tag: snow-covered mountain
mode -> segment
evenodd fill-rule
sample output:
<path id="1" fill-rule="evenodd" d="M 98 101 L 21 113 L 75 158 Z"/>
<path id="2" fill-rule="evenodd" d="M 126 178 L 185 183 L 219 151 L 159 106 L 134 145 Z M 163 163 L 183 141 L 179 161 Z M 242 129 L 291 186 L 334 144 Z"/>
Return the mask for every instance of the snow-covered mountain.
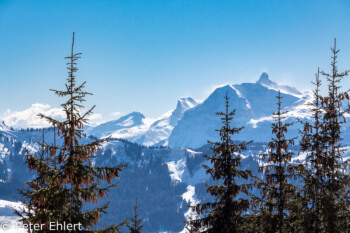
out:
<path id="1" fill-rule="evenodd" d="M 209 139 L 211 141 L 219 139 L 214 130 L 220 128 L 220 120 L 214 113 L 224 111 L 225 104 L 224 99 L 226 93 L 230 98 L 231 110 L 236 108 L 236 114 L 234 118 L 233 124 L 237 126 L 241 126 L 245 125 L 245 129 L 238 136 L 237 140 L 252 139 L 258 141 L 268 141 L 270 133 L 265 133 L 270 131 L 271 115 L 276 109 L 276 98 L 279 89 L 281 92 L 283 108 L 289 111 L 289 121 L 294 121 L 296 117 L 307 117 L 307 110 L 305 106 L 306 102 L 311 100 L 311 92 L 300 92 L 296 88 L 285 85 L 280 85 L 270 80 L 267 73 L 262 73 L 259 79 L 254 83 L 230 84 L 217 88 L 200 104 L 192 98 L 188 97 L 179 100 L 175 109 L 167 113 L 155 120 L 148 119 L 142 113 L 134 112 L 124 116 L 116 120 L 110 121 L 97 126 L 88 128 L 87 133 L 100 138 L 108 136 L 125 139 L 142 145 L 151 146 L 189 147 L 196 148 L 206 144 Z M 294 137 L 297 133 L 297 127 L 291 129 L 291 133 Z"/>
<path id="2" fill-rule="evenodd" d="M 167 145 L 167 140 L 173 129 L 182 117 L 184 112 L 198 104 L 192 97 L 188 97 L 186 98 L 181 98 L 178 102 L 175 110 L 166 113 L 158 119 L 154 120 L 146 118 L 141 112 L 134 112 L 127 115 L 123 116 L 118 119 L 101 124 L 95 127 L 91 127 L 87 128 L 86 132 L 91 135 L 98 137 L 98 138 L 110 136 L 114 138 L 119 138 L 126 139 L 130 141 L 149 146 L 154 145 Z"/>
<path id="3" fill-rule="evenodd" d="M 208 140 L 213 141 L 217 140 L 218 136 L 214 130 L 221 128 L 221 123 L 219 117 L 215 115 L 215 112 L 223 112 L 225 107 L 224 96 L 227 94 L 230 98 L 231 110 L 236 108 L 236 115 L 234 116 L 233 125 L 240 127 L 245 125 L 245 129 L 234 139 L 239 140 L 245 140 L 268 141 L 271 133 L 270 126 L 271 117 L 272 113 L 276 111 L 276 98 L 279 89 L 281 92 L 283 109 L 289 111 L 290 120 L 295 120 L 295 117 L 306 117 L 307 115 L 305 107 L 305 103 L 310 100 L 311 96 L 310 92 L 301 93 L 294 88 L 284 85 L 280 85 L 270 80 L 267 74 L 263 73 L 260 78 L 256 83 L 245 83 L 233 85 L 228 85 L 218 88 L 202 103 L 191 109 L 185 112 L 183 117 L 174 128 L 168 140 L 170 147 L 189 147 L 196 148 L 206 144 Z M 296 135 L 297 129 L 291 129 L 291 134 Z"/>
<path id="4" fill-rule="evenodd" d="M 88 129 L 87 132 L 88 133 L 99 138 L 110 136 L 114 138 L 121 138 L 126 139 L 131 141 L 135 141 L 139 140 L 142 136 L 148 129 L 150 125 L 149 121 L 142 113 L 138 112 L 133 112 L 123 116 L 116 120 L 110 121 Z"/>
<path id="5" fill-rule="evenodd" d="M 171 133 L 174 127 L 177 125 L 178 121 L 182 119 L 183 115 L 187 110 L 192 108 L 199 103 L 192 98 L 188 97 L 186 98 L 181 98 L 178 102 L 176 108 L 170 114 L 166 114 L 160 119 L 155 121 L 150 127 L 139 142 L 140 143 L 147 146 L 152 145 L 167 145 L 167 140 Z"/>
<path id="6" fill-rule="evenodd" d="M 280 90 L 283 92 L 285 92 L 296 95 L 300 95 L 303 94 L 299 92 L 295 87 L 291 87 L 286 85 L 280 85 L 270 80 L 268 74 L 264 72 L 263 72 L 260 78 L 257 82 L 258 83 L 269 88 L 272 88 L 276 90 Z"/>
<path id="7" fill-rule="evenodd" d="M 169 119 L 169 125 L 173 126 L 173 127 L 177 125 L 178 121 L 182 119 L 184 112 L 196 106 L 198 103 L 197 101 L 190 97 L 186 97 L 188 98 L 181 98 L 178 102 L 176 108 L 172 113 Z"/>

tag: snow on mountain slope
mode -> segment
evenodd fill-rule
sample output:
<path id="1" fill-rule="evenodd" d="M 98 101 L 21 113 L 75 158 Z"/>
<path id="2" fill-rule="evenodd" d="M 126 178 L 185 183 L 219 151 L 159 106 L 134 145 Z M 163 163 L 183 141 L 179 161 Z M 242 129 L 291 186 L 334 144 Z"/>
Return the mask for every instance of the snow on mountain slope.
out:
<path id="1" fill-rule="evenodd" d="M 148 146 L 159 144 L 164 145 L 172 131 L 182 117 L 184 112 L 198 104 L 192 97 L 188 97 L 186 98 L 181 98 L 178 102 L 175 110 L 166 113 L 155 121 L 147 118 L 142 114 L 138 112 L 134 112 L 124 116 L 116 120 L 107 122 L 94 127 L 90 127 L 86 128 L 86 132 L 91 135 L 98 137 L 98 138 L 110 136 L 114 138 L 120 138 Z"/>
<path id="2" fill-rule="evenodd" d="M 199 104 L 193 99 L 189 97 L 180 99 L 174 111 L 166 113 L 155 121 L 146 118 L 140 113 L 134 112 L 115 120 L 93 127 L 87 128 L 87 133 L 98 137 L 111 136 L 115 138 L 122 138 L 134 142 L 148 146 L 156 145 L 154 146 L 166 145 L 173 147 L 199 147 L 207 143 L 207 140 L 217 140 L 215 129 L 220 128 L 220 120 L 214 113 L 224 111 L 224 98 L 227 93 L 230 98 L 231 109 L 237 109 L 233 124 L 237 126 L 241 126 L 245 125 L 246 127 L 238 137 L 237 140 L 250 139 L 261 141 L 265 141 L 270 135 L 265 133 L 270 131 L 271 114 L 276 111 L 276 96 L 281 89 L 282 103 L 284 110 L 290 111 L 289 116 L 291 121 L 297 117 L 307 117 L 307 110 L 304 104 L 311 99 L 311 93 L 301 93 L 296 88 L 285 85 L 280 85 L 270 80 L 267 73 L 263 73 L 256 83 L 246 83 L 231 85 L 227 85 L 216 89 L 203 103 Z M 297 131 L 296 127 L 292 130 L 295 135 Z"/>
<path id="3" fill-rule="evenodd" d="M 181 98 L 178 102 L 176 108 L 172 113 L 169 120 L 169 124 L 174 127 L 175 126 L 176 126 L 178 122 L 183 116 L 184 112 L 198 105 L 198 102 L 193 99 L 194 98 L 188 97 L 186 98 Z"/>
<path id="4" fill-rule="evenodd" d="M 202 103 L 187 111 L 172 132 L 168 140 L 170 147 L 188 147 L 197 148 L 207 143 L 207 140 L 214 141 L 219 138 L 214 130 L 221 128 L 221 122 L 218 116 L 214 112 L 219 112 L 224 110 L 225 102 L 224 97 L 227 93 L 230 98 L 231 108 L 237 110 L 231 125 L 239 127 L 245 125 L 245 129 L 234 139 L 239 140 L 250 140 L 265 141 L 269 140 L 271 133 L 271 128 L 270 126 L 272 113 L 276 111 L 276 97 L 279 89 L 281 89 L 282 103 L 283 110 L 288 110 L 290 118 L 303 117 L 307 117 L 305 103 L 311 99 L 311 92 L 301 93 L 294 88 L 287 86 L 282 86 L 275 83 L 269 79 L 267 74 L 263 73 L 260 78 L 256 83 L 246 83 L 235 85 L 228 85 L 218 88 Z M 297 134 L 296 126 L 292 133 Z"/>
<path id="5" fill-rule="evenodd" d="M 160 119 L 151 124 L 149 128 L 144 134 L 137 142 L 144 145 L 149 146 L 154 145 L 160 142 L 164 145 L 164 141 L 168 138 L 172 131 L 173 127 L 169 124 L 170 116 L 171 118 L 171 113 L 170 111 L 161 116 Z"/>
<path id="6" fill-rule="evenodd" d="M 295 95 L 300 95 L 303 94 L 299 92 L 296 88 L 285 85 L 280 85 L 270 80 L 268 74 L 264 72 L 263 72 L 258 81 L 256 82 L 264 86 L 272 89 L 279 90 L 288 94 Z"/>
<path id="7" fill-rule="evenodd" d="M 14 216 L 13 209 L 19 210 L 22 206 L 20 202 L 13 202 L 5 200 L 0 200 L 0 222 L 1 224 L 0 228 L 0 232 L 17 233 L 23 233 L 27 232 L 18 222 L 18 217 Z"/>
<path id="8" fill-rule="evenodd" d="M 174 147 L 197 147 L 206 144 L 207 140 L 212 140 L 217 138 L 217 134 L 215 131 L 220 120 L 215 114 L 215 112 L 221 112 L 225 110 L 224 98 L 226 94 L 230 97 L 231 105 L 230 111 L 234 108 L 238 109 L 235 119 L 235 122 L 239 122 L 243 123 L 247 119 L 251 119 L 253 115 L 252 114 L 251 106 L 245 97 L 232 85 L 226 85 L 215 90 L 204 102 L 185 112 L 183 117 L 174 128 L 169 138 L 169 146 Z"/>
<path id="9" fill-rule="evenodd" d="M 198 104 L 198 102 L 193 99 L 194 98 L 188 97 L 186 98 L 181 98 L 178 102 L 175 110 L 170 113 L 164 115 L 161 119 L 156 121 L 151 125 L 149 129 L 145 134 L 141 143 L 148 146 L 150 145 L 154 145 L 160 142 L 164 142 L 163 144 L 167 144 L 163 141 L 166 141 L 171 133 L 173 129 L 177 124 L 179 120 L 183 117 L 184 112 L 192 108 Z"/>
<path id="10" fill-rule="evenodd" d="M 147 119 L 145 117 L 142 113 L 138 112 L 133 112 L 124 116 L 123 116 L 116 120 L 110 121 L 91 128 L 87 130 L 87 133 L 95 136 L 99 138 L 110 136 L 114 138 L 120 138 L 127 139 L 131 141 L 136 141 L 147 131 L 149 127 L 151 122 Z"/>
<path id="11" fill-rule="evenodd" d="M 270 114 L 276 110 L 276 104 L 274 104 L 276 101 L 277 90 L 269 88 L 265 85 L 260 82 L 263 77 L 267 78 L 267 74 L 264 73 L 261 77 L 258 82 L 254 83 L 244 83 L 237 85 L 233 85 L 247 100 L 251 106 L 253 118 L 256 119 L 267 116 L 272 115 Z M 283 99 L 283 106 L 288 106 L 289 108 L 294 107 L 299 105 L 300 95 L 288 94 L 281 92 L 281 95 Z M 273 83 L 272 81 L 269 82 Z"/>
<path id="12" fill-rule="evenodd" d="M 22 206 L 20 202 L 13 202 L 5 200 L 0 200 L 0 209 L 6 209 L 4 208 L 14 209 L 21 210 L 19 209 L 23 207 Z"/>

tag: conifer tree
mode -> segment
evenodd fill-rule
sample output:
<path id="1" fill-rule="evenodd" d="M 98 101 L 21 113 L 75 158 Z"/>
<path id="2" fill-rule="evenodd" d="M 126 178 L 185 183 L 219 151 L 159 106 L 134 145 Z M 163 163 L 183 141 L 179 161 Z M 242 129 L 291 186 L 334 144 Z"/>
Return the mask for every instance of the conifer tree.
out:
<path id="1" fill-rule="evenodd" d="M 27 186 L 19 190 L 20 194 L 26 199 L 22 201 L 24 207 L 20 211 L 14 210 L 16 214 L 20 217 L 20 221 L 29 226 L 31 224 L 43 224 L 48 223 L 52 220 L 51 216 L 58 213 L 63 203 L 60 193 L 55 190 L 59 187 L 55 183 L 54 178 L 57 174 L 57 170 L 52 165 L 54 159 L 48 155 L 45 149 L 44 128 L 43 131 L 43 136 L 42 143 L 38 142 L 40 148 L 37 154 L 32 154 L 26 149 L 26 160 L 31 172 L 31 170 L 35 168 L 37 174 L 32 181 L 26 182 Z M 48 229 L 48 224 L 41 229 L 35 232 L 46 232 Z"/>
<path id="2" fill-rule="evenodd" d="M 61 106 L 66 115 L 66 119 L 62 122 L 39 113 L 40 117 L 47 120 L 53 126 L 57 129 L 57 134 L 62 138 L 62 145 L 43 145 L 45 150 L 49 155 L 47 161 L 41 158 L 30 154 L 27 155 L 27 163 L 30 170 L 34 170 L 37 173 L 35 179 L 28 183 L 29 187 L 21 192 L 26 197 L 25 205 L 28 209 L 23 209 L 23 214 L 19 213 L 21 217 L 21 222 L 34 224 L 38 223 L 43 224 L 47 227 L 51 222 L 71 224 L 81 224 L 83 230 L 77 229 L 69 232 L 90 232 L 97 223 L 102 213 L 106 213 L 108 207 L 108 203 L 101 206 L 90 209 L 84 208 L 88 202 L 97 203 L 100 198 L 103 198 L 116 183 L 112 183 L 113 179 L 118 177 L 120 172 L 125 164 L 115 167 L 99 167 L 93 166 L 93 161 L 96 156 L 95 153 L 106 139 L 91 141 L 85 144 L 82 143 L 83 126 L 88 123 L 87 117 L 93 112 L 94 106 L 81 115 L 83 107 L 82 103 L 85 101 L 85 96 L 92 94 L 84 91 L 86 81 L 79 85 L 77 84 L 75 75 L 77 71 L 76 62 L 80 57 L 81 53 L 74 53 L 74 32 L 71 50 L 71 55 L 65 58 L 70 62 L 67 63 L 68 75 L 67 82 L 63 91 L 57 90 L 52 90 L 56 95 L 67 99 Z M 111 225 L 105 229 L 97 232 L 118 232 L 119 226 Z"/>
<path id="3" fill-rule="evenodd" d="M 202 218 L 191 222 L 197 228 L 201 225 L 203 232 L 230 233 L 240 232 L 241 227 L 243 226 L 244 218 L 243 216 L 248 209 L 250 204 L 248 199 L 249 191 L 252 187 L 252 184 L 247 184 L 248 180 L 253 177 L 251 171 L 240 169 L 241 161 L 241 151 L 246 149 L 247 142 L 236 144 L 233 141 L 232 136 L 238 134 L 243 128 L 232 127 L 231 123 L 236 110 L 230 111 L 229 98 L 226 93 L 225 102 L 225 112 L 216 113 L 221 119 L 223 125 L 221 129 L 217 130 L 220 135 L 220 142 L 210 142 L 212 145 L 211 149 L 213 153 L 211 156 L 204 156 L 211 162 L 212 167 L 203 165 L 207 172 L 217 184 L 210 185 L 207 190 L 214 198 L 213 202 L 204 203 L 196 205 L 194 209 Z"/>
<path id="4" fill-rule="evenodd" d="M 321 211 L 327 211 L 321 207 L 322 203 L 320 199 L 324 177 L 322 170 L 322 162 L 325 158 L 325 145 L 326 141 L 324 137 L 322 128 L 323 122 L 323 112 L 321 108 L 321 97 L 320 93 L 321 81 L 319 77 L 320 73 L 319 68 L 316 77 L 316 81 L 312 82 L 316 88 L 313 92 L 313 101 L 307 104 L 312 114 L 311 117 L 311 121 L 298 120 L 303 124 L 302 130 L 299 130 L 301 137 L 299 144 L 301 148 L 300 152 L 306 153 L 306 160 L 302 167 L 300 165 L 303 186 L 302 191 L 303 200 L 301 220 L 303 229 L 306 232 L 324 232 L 323 217 L 324 213 Z"/>
<path id="5" fill-rule="evenodd" d="M 282 104 L 280 90 L 277 97 L 277 111 L 273 115 L 274 120 L 271 125 L 274 136 L 268 145 L 269 147 L 268 153 L 262 154 L 262 159 L 267 163 L 260 167 L 260 172 L 264 172 L 266 181 L 259 185 L 262 195 L 260 202 L 259 222 L 260 226 L 259 231 L 264 232 L 276 232 L 281 233 L 293 231 L 293 225 L 290 219 L 293 215 L 288 216 L 289 212 L 293 205 L 295 198 L 296 187 L 291 184 L 291 180 L 295 178 L 294 171 L 293 173 L 294 167 L 290 164 L 293 154 L 293 152 L 288 151 L 288 147 L 295 144 L 294 143 L 295 138 L 287 139 L 285 134 L 293 123 L 287 123 L 282 121 L 286 118 L 287 111 L 282 111 Z"/>
<path id="6" fill-rule="evenodd" d="M 131 223 L 132 224 L 128 223 L 127 226 L 128 228 L 130 233 L 140 233 L 143 227 L 142 222 L 141 218 L 140 220 L 138 214 L 137 208 L 138 209 L 137 199 L 136 198 L 135 204 L 133 208 L 134 212 L 134 216 L 133 217 L 129 219 Z"/>
<path id="7" fill-rule="evenodd" d="M 186 233 L 194 233 L 201 232 L 201 228 L 200 224 L 197 223 L 197 225 L 194 221 L 199 219 L 197 215 L 195 213 L 191 213 L 188 217 L 188 221 L 185 221 L 186 225 L 185 227 L 186 231 Z M 194 207 L 192 206 L 188 206 L 193 209 Z"/>
<path id="8" fill-rule="evenodd" d="M 273 232 L 269 224 L 272 220 L 271 220 L 273 216 L 272 206 L 267 204 L 266 201 L 266 195 L 262 195 L 264 192 L 267 193 L 267 190 L 270 190 L 268 184 L 261 179 L 256 179 L 255 184 L 256 188 L 261 191 L 261 196 L 254 195 L 252 194 L 250 195 L 251 209 L 252 213 L 248 215 L 246 220 L 245 223 L 245 231 L 243 232 L 260 233 Z"/>
<path id="9" fill-rule="evenodd" d="M 328 96 L 320 97 L 321 107 L 323 113 L 322 134 L 325 143 L 324 148 L 322 148 L 324 155 L 321 162 L 321 168 L 320 172 L 322 177 L 322 186 L 320 192 L 323 211 L 323 224 L 324 222 L 326 232 L 340 232 L 347 227 L 349 216 L 349 176 L 344 172 L 347 168 L 342 158 L 345 151 L 342 147 L 342 127 L 346 122 L 345 114 L 349 112 L 349 91 L 342 91 L 341 86 L 341 82 L 344 77 L 348 76 L 349 70 L 342 72 L 338 72 L 337 61 L 339 51 L 336 47 L 336 41 L 335 39 L 333 48 L 331 48 L 332 53 L 331 72 L 327 73 L 323 71 L 320 73 L 326 78 L 328 85 Z M 348 106 L 342 106 L 347 101 Z"/>

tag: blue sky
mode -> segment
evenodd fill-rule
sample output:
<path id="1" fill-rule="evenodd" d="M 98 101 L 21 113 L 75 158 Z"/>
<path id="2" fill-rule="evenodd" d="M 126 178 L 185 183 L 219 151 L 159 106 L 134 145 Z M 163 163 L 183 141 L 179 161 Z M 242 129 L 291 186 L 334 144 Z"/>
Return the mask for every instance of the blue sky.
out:
<path id="1" fill-rule="evenodd" d="M 234 1 L 161 0 L 157 1 L 149 0 L 130 1 L 46 0 L 0 0 L 0 99 L 0 114 L 9 109 L 16 111 L 27 109 L 34 103 L 48 104 L 53 107 L 57 107 L 61 101 L 48 90 L 63 87 L 66 76 L 65 62 L 63 58 L 69 54 L 72 32 L 76 31 L 76 51 L 84 53 L 79 63 L 78 80 L 87 81 L 87 89 L 95 94 L 88 99 L 88 104 L 97 104 L 96 112 L 101 114 L 106 119 L 112 119 L 112 112 L 124 112 L 139 111 L 150 117 L 156 117 L 175 107 L 177 99 L 186 96 L 202 99 L 206 97 L 214 86 L 229 83 L 255 82 L 263 71 L 268 72 L 271 79 L 280 83 L 289 84 L 301 89 L 308 89 L 318 65 L 328 71 L 330 59 L 330 47 L 335 36 L 342 51 L 340 55 L 340 68 L 350 68 L 350 1 L 296 1 L 250 0 Z M 345 81 L 345 86 L 350 86 L 350 81 Z"/>

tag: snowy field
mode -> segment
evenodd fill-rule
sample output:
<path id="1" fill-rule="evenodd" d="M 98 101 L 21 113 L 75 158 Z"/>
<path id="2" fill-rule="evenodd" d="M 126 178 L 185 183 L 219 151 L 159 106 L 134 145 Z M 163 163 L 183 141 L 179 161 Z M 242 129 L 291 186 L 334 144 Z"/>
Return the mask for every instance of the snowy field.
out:
<path id="1" fill-rule="evenodd" d="M 13 209 L 19 209 L 22 205 L 18 202 L 13 202 L 2 200 L 0 200 L 0 232 L 7 233 L 23 233 L 27 232 L 24 228 L 19 225 L 18 220 L 17 222 L 18 217 L 14 216 Z"/>

